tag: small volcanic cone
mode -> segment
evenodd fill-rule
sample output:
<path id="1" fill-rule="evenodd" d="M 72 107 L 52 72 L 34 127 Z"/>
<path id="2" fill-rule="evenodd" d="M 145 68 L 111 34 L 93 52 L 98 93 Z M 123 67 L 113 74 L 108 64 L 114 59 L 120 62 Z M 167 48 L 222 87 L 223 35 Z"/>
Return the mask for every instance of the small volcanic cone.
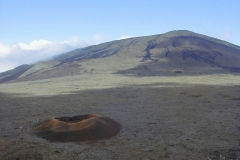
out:
<path id="1" fill-rule="evenodd" d="M 90 114 L 88 115 L 82 115 L 71 117 L 63 117 L 50 119 L 38 124 L 34 129 L 34 134 L 42 138 L 55 142 L 71 142 L 90 141 L 94 141 L 106 138 L 109 138 L 118 134 L 121 128 L 121 125 L 115 121 L 107 117 L 101 117 L 100 115 L 94 114 Z"/>

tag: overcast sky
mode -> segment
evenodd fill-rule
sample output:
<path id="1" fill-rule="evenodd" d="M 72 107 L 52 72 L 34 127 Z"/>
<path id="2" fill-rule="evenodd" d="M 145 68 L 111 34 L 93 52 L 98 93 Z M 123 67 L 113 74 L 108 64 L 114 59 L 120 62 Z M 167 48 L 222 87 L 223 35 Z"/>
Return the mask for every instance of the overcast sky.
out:
<path id="1" fill-rule="evenodd" d="M 58 54 L 90 45 L 123 38 L 159 34 L 174 30 L 180 30 L 184 29 L 218 38 L 240 46 L 240 0 L 141 0 L 60 0 L 56 1 L 52 0 L 0 0 L 0 72 L 8 70 L 22 64 L 28 64 L 43 60 Z"/>

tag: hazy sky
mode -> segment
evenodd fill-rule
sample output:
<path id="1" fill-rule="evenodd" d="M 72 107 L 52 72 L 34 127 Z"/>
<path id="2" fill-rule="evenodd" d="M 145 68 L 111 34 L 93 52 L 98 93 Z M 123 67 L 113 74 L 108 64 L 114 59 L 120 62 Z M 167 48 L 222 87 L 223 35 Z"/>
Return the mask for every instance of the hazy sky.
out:
<path id="1" fill-rule="evenodd" d="M 180 30 L 184 29 L 218 38 L 240 46 L 240 0 L 144 0 L 67 0 L 0 0 L 0 72 L 4 71 L 25 63 L 29 64 L 52 56 L 61 53 L 77 48 L 123 38 L 159 34 L 174 30 Z"/>

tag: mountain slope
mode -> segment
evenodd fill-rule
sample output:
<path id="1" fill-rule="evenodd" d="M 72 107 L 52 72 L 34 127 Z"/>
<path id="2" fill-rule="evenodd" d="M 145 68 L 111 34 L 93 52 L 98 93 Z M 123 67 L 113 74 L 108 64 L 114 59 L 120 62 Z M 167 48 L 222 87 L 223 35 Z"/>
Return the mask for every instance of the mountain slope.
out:
<path id="1" fill-rule="evenodd" d="M 26 71 L 32 67 L 32 65 L 31 65 L 23 64 L 25 65 L 21 65 L 11 70 L 1 73 L 0 74 L 0 83 L 3 82 L 13 80 L 19 77 L 20 76 Z"/>
<path id="2" fill-rule="evenodd" d="M 182 30 L 180 31 L 173 31 L 162 34 L 150 36 L 132 38 L 114 41 L 79 49 L 74 50 L 56 57 L 52 61 L 41 62 L 36 64 L 30 68 L 27 67 L 20 71 L 15 69 L 10 72 L 5 72 L 0 74 L 0 82 L 10 81 L 8 80 L 16 81 L 35 80 L 60 77 L 65 76 L 71 76 L 85 74 L 104 74 L 108 73 L 115 74 L 119 74 L 135 76 L 159 76 L 208 74 L 225 73 L 233 73 L 240 72 L 240 47 L 214 38 L 188 31 Z"/>

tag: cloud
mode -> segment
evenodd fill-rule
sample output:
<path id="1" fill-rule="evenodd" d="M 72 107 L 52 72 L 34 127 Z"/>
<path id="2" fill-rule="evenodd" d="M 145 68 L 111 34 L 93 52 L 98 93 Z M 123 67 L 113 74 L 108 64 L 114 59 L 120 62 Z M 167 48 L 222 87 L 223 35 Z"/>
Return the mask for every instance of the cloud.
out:
<path id="1" fill-rule="evenodd" d="M 11 50 L 8 46 L 1 43 L 0 44 L 0 57 L 2 57 L 10 53 Z"/>
<path id="2" fill-rule="evenodd" d="M 234 38 L 234 34 L 232 32 L 228 31 L 227 31 L 223 33 L 219 36 L 220 38 L 221 39 L 222 39 L 226 41 L 232 41 Z"/>
<path id="3" fill-rule="evenodd" d="M 210 32 L 206 32 L 205 35 L 210 35 L 208 36 L 214 37 L 218 39 L 226 41 L 236 45 L 240 45 L 240 41 L 239 38 L 240 34 L 235 32 L 226 30 L 227 31 L 219 32 L 212 32 L 214 31 Z"/>
<path id="4" fill-rule="evenodd" d="M 121 36 L 119 39 L 121 40 L 122 39 L 133 38 L 130 36 Z"/>
<path id="5" fill-rule="evenodd" d="M 5 72 L 3 71 L 9 70 L 22 64 L 30 64 L 35 63 L 41 60 L 46 60 L 56 55 L 70 51 L 74 49 L 79 48 L 85 47 L 91 45 L 98 44 L 103 42 L 106 40 L 103 36 L 99 35 L 95 35 L 92 39 L 88 40 L 81 40 L 81 39 L 77 37 L 73 37 L 69 40 L 62 41 L 58 41 L 56 42 L 42 39 L 33 41 L 28 44 L 24 43 L 19 43 L 12 45 L 6 45 L 2 43 L 0 43 L 0 72 Z"/>
<path id="6" fill-rule="evenodd" d="M 98 41 L 102 41 L 106 38 L 101 35 L 97 34 L 95 35 L 94 36 L 94 40 Z"/>

